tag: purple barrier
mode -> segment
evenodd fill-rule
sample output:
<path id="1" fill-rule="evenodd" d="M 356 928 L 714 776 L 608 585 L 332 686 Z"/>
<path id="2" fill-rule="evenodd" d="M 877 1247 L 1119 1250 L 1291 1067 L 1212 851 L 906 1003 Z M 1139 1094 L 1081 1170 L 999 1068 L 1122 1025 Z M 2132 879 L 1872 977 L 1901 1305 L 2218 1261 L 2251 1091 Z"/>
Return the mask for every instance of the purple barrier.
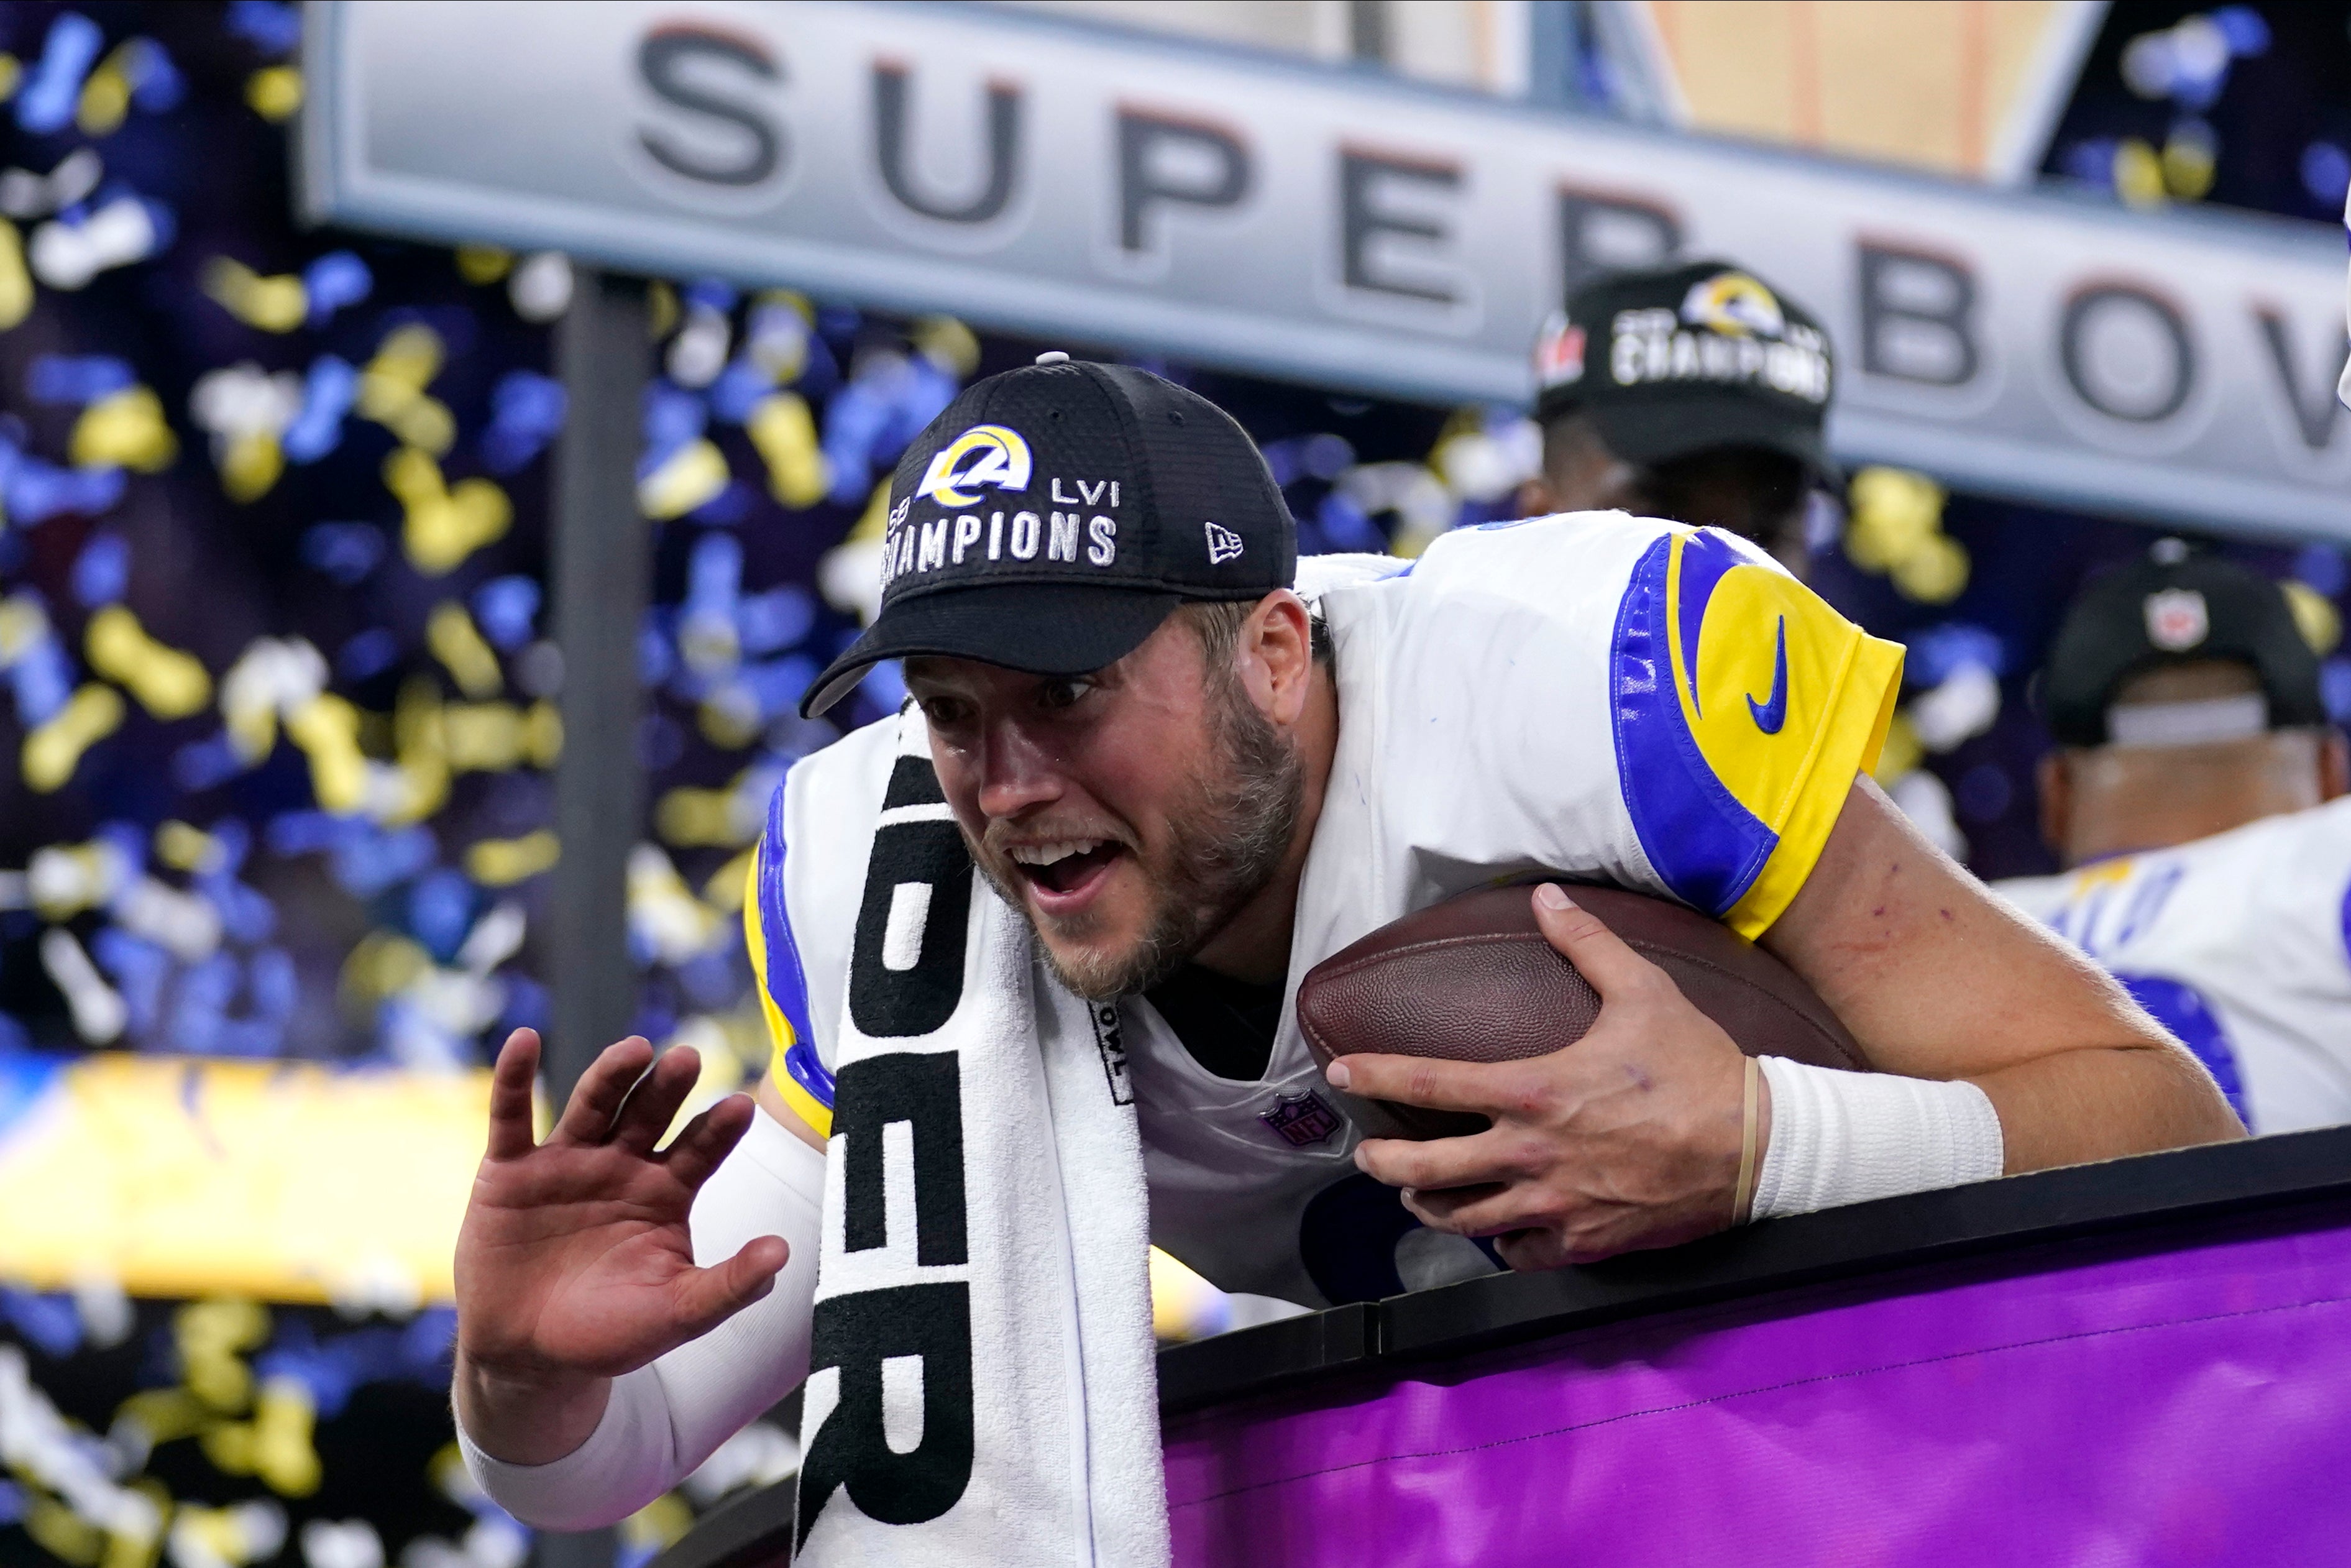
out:
<path id="1" fill-rule="evenodd" d="M 1167 1420 L 1165 1471 L 1181 1568 L 1360 1568 L 1365 1564 L 2272 1564 L 2351 1561 L 2351 1207 L 2335 1205 L 2317 1218 L 2212 1223 L 2164 1241 L 2081 1241 L 1693 1310 Z"/>

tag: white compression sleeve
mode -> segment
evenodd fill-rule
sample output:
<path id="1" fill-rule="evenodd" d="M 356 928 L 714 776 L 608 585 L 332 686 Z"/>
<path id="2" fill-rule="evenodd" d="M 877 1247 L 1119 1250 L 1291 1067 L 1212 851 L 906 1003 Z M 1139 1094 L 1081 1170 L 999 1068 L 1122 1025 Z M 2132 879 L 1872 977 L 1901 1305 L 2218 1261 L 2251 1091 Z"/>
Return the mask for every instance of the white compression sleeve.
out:
<path id="1" fill-rule="evenodd" d="M 1760 1059 L 1771 1092 L 1771 1130 L 1751 1209 L 1754 1219 L 1794 1215 L 1881 1197 L 1994 1178 L 2002 1173 L 2005 1145 L 1997 1114 L 1982 1090 L 1963 1081 L 1938 1082 L 1820 1068 L 1767 1055 Z"/>
<path id="2" fill-rule="evenodd" d="M 707 1333 L 613 1382 L 608 1406 L 591 1436 L 573 1453 L 542 1466 L 512 1465 L 482 1453 L 460 1425 L 458 1436 L 466 1469 L 486 1493 L 517 1518 L 539 1528 L 562 1531 L 590 1530 L 623 1519 L 680 1482 L 724 1441 L 799 1385 L 807 1374 L 825 1157 L 760 1111 L 740 1142 L 698 1193 L 690 1218 L 695 1262 L 705 1267 L 726 1260 L 759 1235 L 781 1235 L 791 1252 L 770 1293 Z"/>

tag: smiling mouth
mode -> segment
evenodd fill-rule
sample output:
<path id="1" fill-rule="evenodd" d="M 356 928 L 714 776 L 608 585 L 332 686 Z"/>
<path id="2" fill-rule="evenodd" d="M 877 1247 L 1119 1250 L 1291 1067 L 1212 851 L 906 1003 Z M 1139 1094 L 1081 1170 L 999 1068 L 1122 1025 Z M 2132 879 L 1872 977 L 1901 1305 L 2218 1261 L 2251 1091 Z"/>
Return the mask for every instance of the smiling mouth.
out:
<path id="1" fill-rule="evenodd" d="M 1083 890 L 1128 850 L 1114 841 L 1081 839 L 1009 847 L 1007 853 L 1019 873 L 1034 887 L 1053 895 L 1068 895 Z"/>

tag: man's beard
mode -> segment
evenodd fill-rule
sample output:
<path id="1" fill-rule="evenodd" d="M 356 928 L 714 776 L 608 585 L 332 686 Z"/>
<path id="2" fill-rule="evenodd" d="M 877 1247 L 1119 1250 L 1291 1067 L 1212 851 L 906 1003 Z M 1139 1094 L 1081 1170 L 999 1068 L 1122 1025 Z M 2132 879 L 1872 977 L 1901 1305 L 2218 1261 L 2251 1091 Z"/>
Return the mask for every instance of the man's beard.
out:
<path id="1" fill-rule="evenodd" d="M 1171 977 L 1236 914 L 1272 881 L 1288 852 L 1302 805 L 1303 771 L 1295 747 L 1258 709 L 1237 682 L 1228 682 L 1211 696 L 1217 708 L 1210 765 L 1194 773 L 1186 800 L 1169 815 L 1169 845 L 1164 856 L 1145 860 L 1139 846 L 1130 846 L 1157 902 L 1143 936 L 1123 955 L 1060 954 L 1040 928 L 1007 854 L 992 843 L 971 845 L 976 862 L 1006 902 L 1029 920 L 1046 960 L 1064 986 L 1081 998 L 1102 1002 L 1149 989 Z M 1071 924 L 1081 937 L 1088 916 Z"/>

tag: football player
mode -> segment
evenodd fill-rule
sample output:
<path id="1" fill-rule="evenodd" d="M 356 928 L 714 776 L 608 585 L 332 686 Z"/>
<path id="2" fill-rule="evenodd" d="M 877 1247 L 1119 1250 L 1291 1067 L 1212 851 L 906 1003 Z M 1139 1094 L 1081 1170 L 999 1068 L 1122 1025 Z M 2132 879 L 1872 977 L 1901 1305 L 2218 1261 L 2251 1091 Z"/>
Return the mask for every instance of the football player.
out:
<path id="1" fill-rule="evenodd" d="M 999 898 L 1025 918 L 1056 983 L 1115 1012 L 1144 1146 L 1154 1240 L 1222 1288 L 1312 1304 L 1370 1299 L 1498 1267 L 1541 1268 L 1685 1239 L 1744 1219 L 2230 1135 L 2238 1128 L 2209 1075 L 2115 986 L 1923 841 L 1867 779 L 1898 683 L 1900 651 L 1852 627 L 1764 553 L 1730 534 L 1612 514 L 1508 523 L 1447 534 L 1417 559 L 1297 558 L 1290 514 L 1254 445 L 1220 409 L 1143 371 L 1051 357 L 968 387 L 904 456 L 893 478 L 880 615 L 810 689 L 806 710 L 823 712 L 880 660 L 901 658 L 927 755 L 901 755 L 896 715 L 796 764 L 772 805 L 746 906 L 747 936 L 778 1051 L 756 1101 L 732 1097 L 654 1149 L 698 1071 L 692 1051 L 622 1041 L 590 1069 L 544 1145 L 531 1137 L 532 1035 L 510 1039 L 494 1074 L 491 1138 L 460 1238 L 457 1405 L 469 1465 L 511 1511 L 556 1529 L 612 1521 L 662 1492 L 805 1376 L 834 1064 L 852 976 L 886 967 L 915 986 L 961 983 L 967 901 Z M 1294 987 L 1318 961 L 1402 915 L 1473 888 L 1549 878 L 1530 894 L 1547 936 L 1602 992 L 1601 1018 L 1573 1051 L 1502 1066 L 1355 1054 L 1317 1072 L 1294 1022 Z M 1747 1063 L 1724 1033 L 1573 900 L 1578 879 L 1681 899 L 1776 952 L 1838 1012 L 1877 1072 L 1764 1061 L 1761 1179 L 1743 1189 Z M 1341 1093 L 1486 1113 L 1491 1131 L 1425 1143 L 1358 1138 Z"/>
<path id="2" fill-rule="evenodd" d="M 2326 723 L 2316 661 L 2279 585 L 2235 564 L 2164 539 L 2149 556 L 2089 586 L 2067 612 L 2042 676 L 2042 705 L 2058 747 L 2040 766 L 2042 824 L 2068 873 L 1999 883 L 1999 890 L 2108 968 L 2140 1003 L 2200 1057 L 2251 1130 L 2265 1133 L 2351 1123 L 2351 803 L 2345 737 Z"/>
<path id="3" fill-rule="evenodd" d="M 1520 517 L 1613 509 L 1729 530 L 1761 546 L 1802 578 L 1809 563 L 1805 528 L 1813 489 L 1835 480 L 1822 438 L 1824 415 L 1833 392 L 1834 361 L 1826 335 L 1808 313 L 1749 273 L 1722 261 L 1699 261 L 1666 268 L 1607 273 L 1583 285 L 1546 322 L 1536 345 L 1537 418 L 1542 431 L 1542 470 L 1518 493 Z"/>

